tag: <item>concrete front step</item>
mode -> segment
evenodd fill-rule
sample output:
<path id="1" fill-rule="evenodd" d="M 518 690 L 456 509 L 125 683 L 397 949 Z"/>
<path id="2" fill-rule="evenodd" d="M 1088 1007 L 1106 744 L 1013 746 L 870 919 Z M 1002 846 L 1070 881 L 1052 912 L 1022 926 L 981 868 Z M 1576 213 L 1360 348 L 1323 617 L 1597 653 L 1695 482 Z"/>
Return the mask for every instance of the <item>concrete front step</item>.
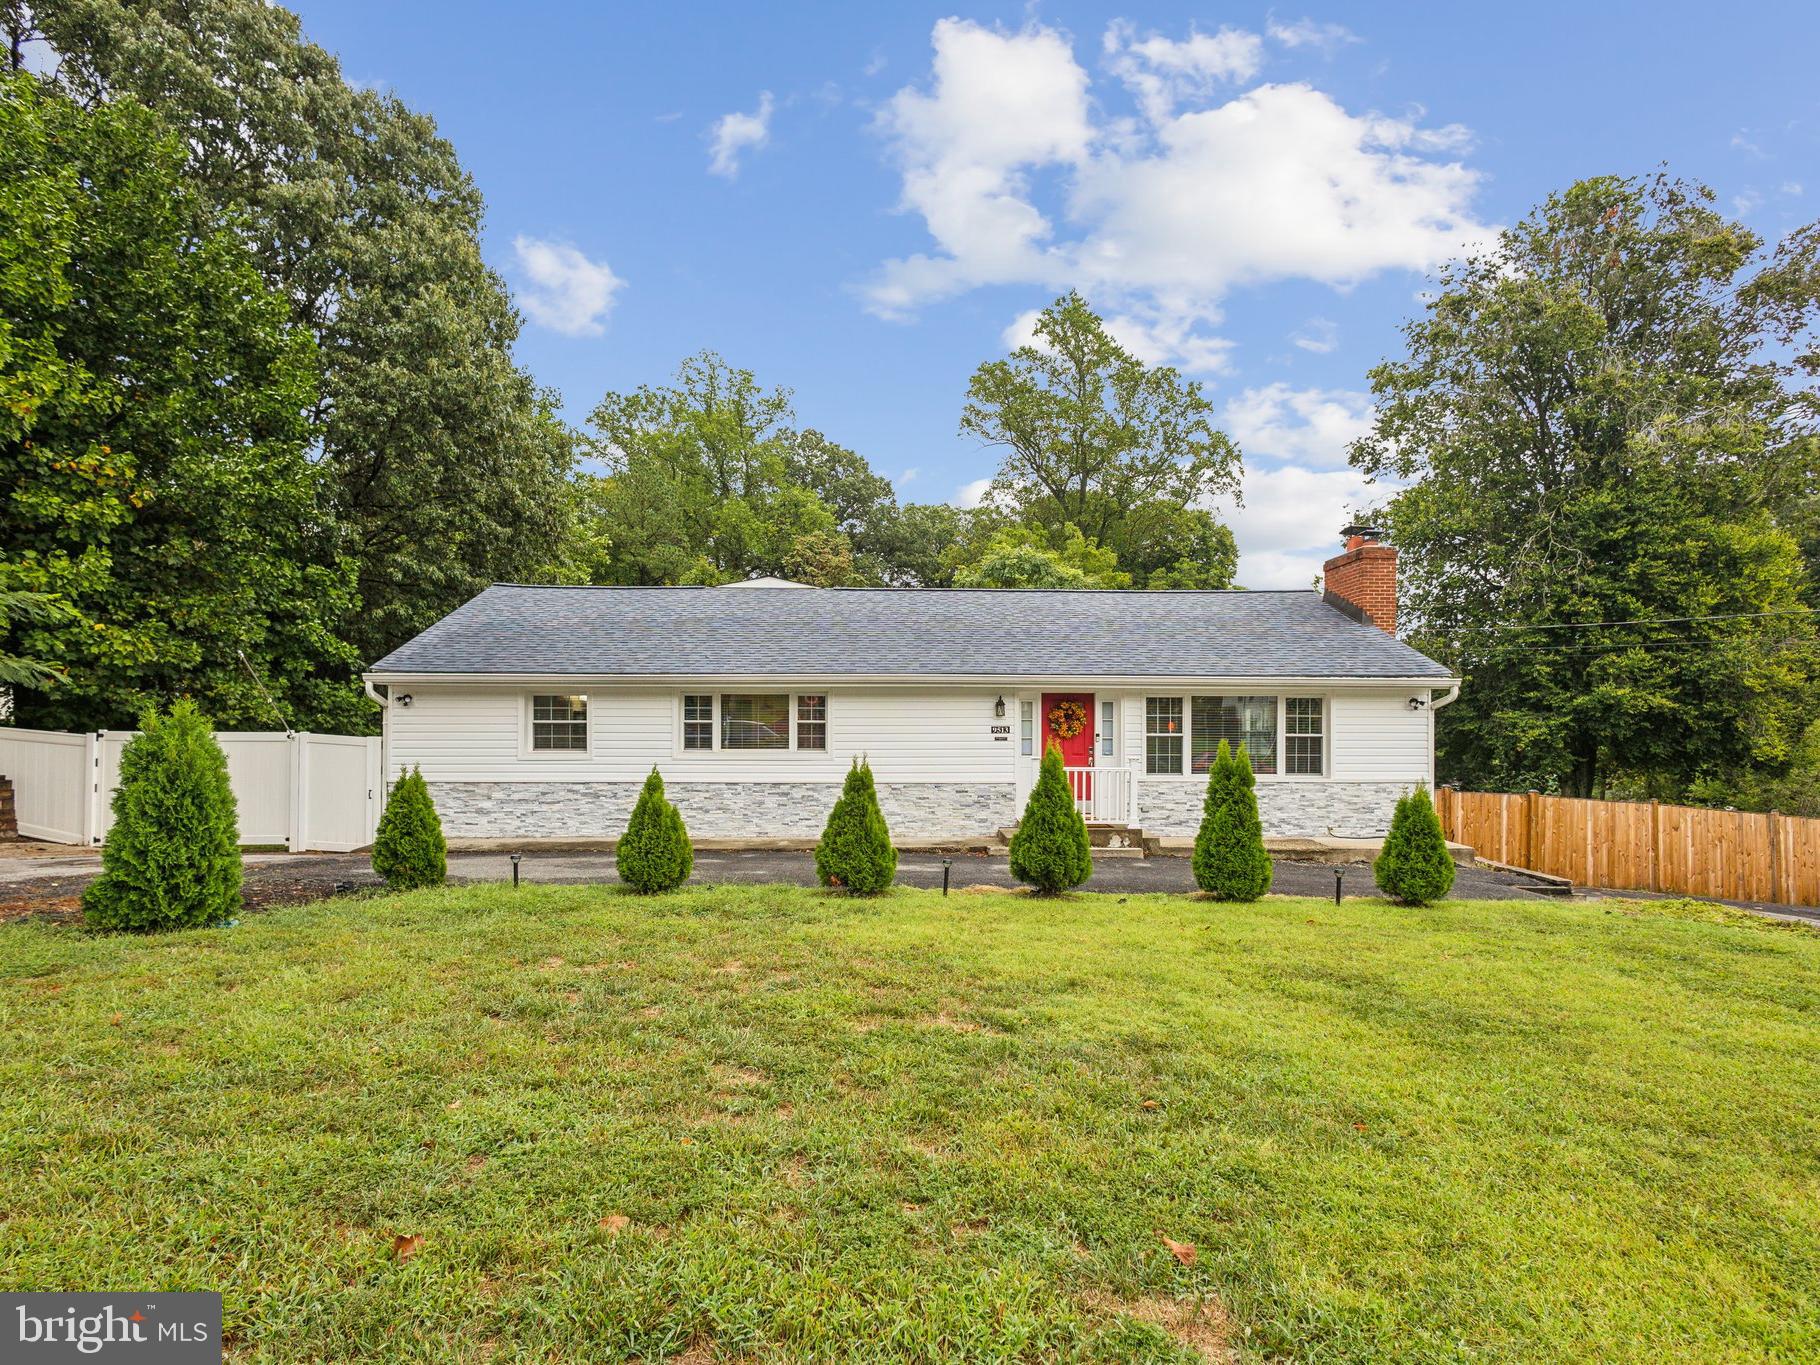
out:
<path id="1" fill-rule="evenodd" d="M 1088 821 L 1087 826 L 1090 846 L 1095 857 L 1144 857 L 1156 847 L 1155 839 L 1146 837 L 1142 829 L 1118 823 Z M 1016 826 L 1002 828 L 997 832 L 1000 843 L 1008 845 L 1016 830 Z"/>

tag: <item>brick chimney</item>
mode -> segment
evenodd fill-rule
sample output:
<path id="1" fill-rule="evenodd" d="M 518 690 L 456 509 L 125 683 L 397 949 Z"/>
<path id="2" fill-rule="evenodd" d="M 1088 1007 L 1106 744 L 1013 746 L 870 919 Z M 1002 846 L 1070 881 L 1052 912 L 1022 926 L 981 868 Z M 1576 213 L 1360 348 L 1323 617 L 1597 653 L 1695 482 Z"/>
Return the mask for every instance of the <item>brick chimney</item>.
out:
<path id="1" fill-rule="evenodd" d="M 1345 541 L 1344 551 L 1324 564 L 1325 598 L 1328 602 L 1394 636 L 1397 616 L 1397 549 L 1380 541 L 1380 531 L 1368 526 L 1351 524 L 1342 531 Z"/>

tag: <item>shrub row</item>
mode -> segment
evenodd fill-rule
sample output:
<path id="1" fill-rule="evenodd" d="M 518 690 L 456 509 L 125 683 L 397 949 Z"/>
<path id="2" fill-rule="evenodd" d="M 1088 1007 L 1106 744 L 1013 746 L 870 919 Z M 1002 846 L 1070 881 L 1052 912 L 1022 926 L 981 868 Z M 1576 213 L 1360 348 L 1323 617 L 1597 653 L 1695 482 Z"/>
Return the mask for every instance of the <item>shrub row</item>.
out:
<path id="1" fill-rule="evenodd" d="M 213 924 L 228 920 L 239 906 L 241 872 L 235 804 L 223 755 L 206 720 L 189 701 L 179 701 L 165 714 L 145 717 L 140 735 L 123 750 L 114 824 L 104 848 L 102 874 L 83 896 L 86 921 L 101 929 L 158 930 Z M 1272 864 L 1263 839 L 1249 756 L 1222 740 L 1211 768 L 1191 865 L 1197 885 L 1215 900 L 1257 901 L 1271 886 Z M 1010 872 L 1043 894 L 1057 894 L 1086 882 L 1093 868 L 1088 832 L 1068 784 L 1061 752 L 1051 744 L 1010 845 Z M 814 854 L 820 882 L 853 895 L 876 895 L 893 884 L 897 860 L 868 762 L 855 758 Z M 377 828 L 371 864 L 388 886 L 401 889 L 438 885 L 446 878 L 446 840 L 422 772 L 414 769 L 395 784 Z M 1400 799 L 1373 874 L 1384 894 L 1407 904 L 1427 904 L 1448 894 L 1455 872 L 1435 809 L 1424 788 Z M 683 821 L 655 767 L 646 781 L 617 849 L 617 869 L 624 884 L 643 894 L 681 886 L 692 872 L 693 850 Z"/>

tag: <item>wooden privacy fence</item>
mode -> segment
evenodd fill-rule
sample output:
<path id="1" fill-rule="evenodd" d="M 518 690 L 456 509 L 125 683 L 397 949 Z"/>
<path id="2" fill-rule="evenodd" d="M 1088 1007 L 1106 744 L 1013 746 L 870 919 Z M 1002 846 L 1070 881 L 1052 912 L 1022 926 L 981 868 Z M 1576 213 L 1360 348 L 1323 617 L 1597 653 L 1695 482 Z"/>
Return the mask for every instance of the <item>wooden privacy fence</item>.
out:
<path id="1" fill-rule="evenodd" d="M 1724 899 L 1820 905 L 1820 820 L 1639 802 L 1616 802 L 1540 795 L 1468 792 L 1445 786 L 1437 792 L 1437 806 L 1448 839 L 1470 845 L 1482 858 L 1570 879 L 1577 884 L 1614 889 L 1653 890 Z"/>

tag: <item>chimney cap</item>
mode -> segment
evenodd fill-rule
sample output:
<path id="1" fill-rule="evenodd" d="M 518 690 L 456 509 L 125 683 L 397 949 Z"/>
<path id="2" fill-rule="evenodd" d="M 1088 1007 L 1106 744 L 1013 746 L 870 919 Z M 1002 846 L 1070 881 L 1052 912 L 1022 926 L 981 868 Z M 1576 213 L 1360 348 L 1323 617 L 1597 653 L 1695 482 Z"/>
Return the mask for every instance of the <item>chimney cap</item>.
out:
<path id="1" fill-rule="evenodd" d="M 1375 541 L 1381 539 L 1383 534 L 1381 529 L 1368 523 L 1361 522 L 1348 525 L 1342 529 L 1341 534 L 1343 538 L 1349 540 L 1355 537 L 1367 541 Z"/>

